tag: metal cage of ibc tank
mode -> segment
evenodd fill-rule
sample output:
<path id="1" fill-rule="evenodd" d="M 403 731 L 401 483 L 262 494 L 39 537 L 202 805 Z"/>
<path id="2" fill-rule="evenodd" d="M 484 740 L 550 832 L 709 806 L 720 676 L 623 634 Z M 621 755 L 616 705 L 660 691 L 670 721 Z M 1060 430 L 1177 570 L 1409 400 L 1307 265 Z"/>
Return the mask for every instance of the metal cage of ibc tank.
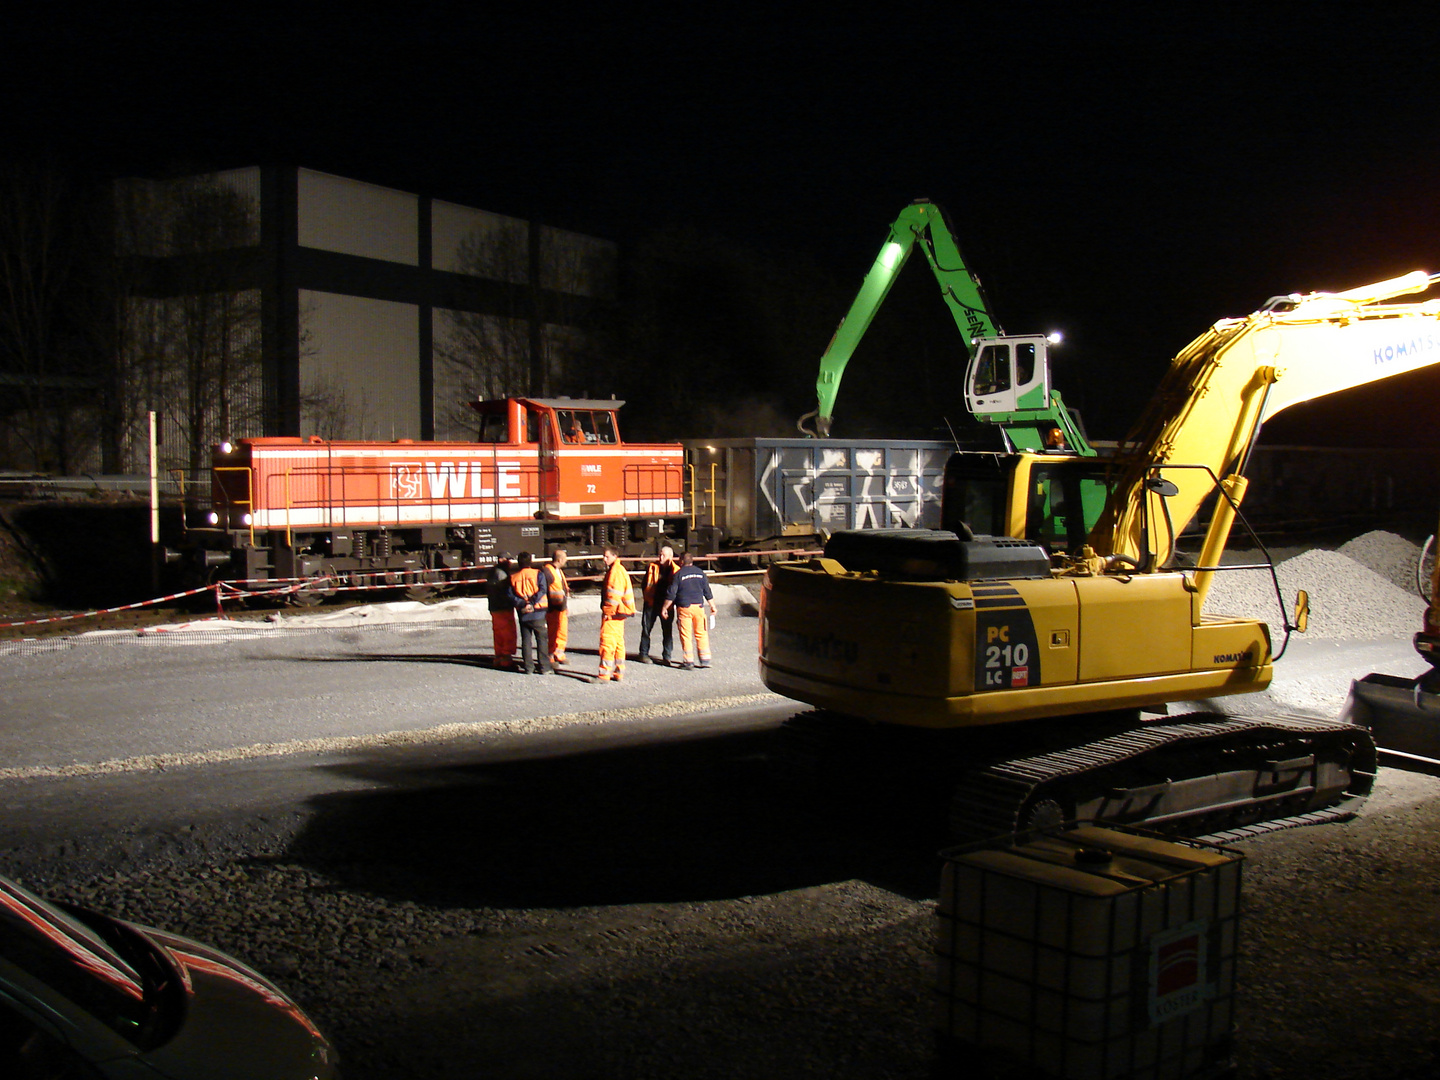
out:
<path id="1" fill-rule="evenodd" d="M 1086 825 L 1040 830 L 946 851 L 937 911 L 939 1075 L 1053 1077 L 1062 1080 L 1153 1080 L 1223 1076 L 1231 1069 L 1242 854 L 1216 844 L 1159 836 L 1127 827 Z"/>

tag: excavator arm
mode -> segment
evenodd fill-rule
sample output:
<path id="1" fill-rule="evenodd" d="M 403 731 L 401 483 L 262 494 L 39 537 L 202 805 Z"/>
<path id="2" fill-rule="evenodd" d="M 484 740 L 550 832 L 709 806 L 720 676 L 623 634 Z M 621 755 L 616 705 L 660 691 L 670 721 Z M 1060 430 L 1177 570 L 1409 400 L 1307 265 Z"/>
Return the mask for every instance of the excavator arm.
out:
<path id="1" fill-rule="evenodd" d="M 1417 272 L 1345 292 L 1277 297 L 1248 317 L 1218 321 L 1176 357 L 1144 416 L 1116 455 L 1120 475 L 1110 504 L 1091 534 L 1091 544 L 1100 555 L 1117 556 L 1145 570 L 1168 565 L 1174 553 L 1175 541 L 1219 483 L 1224 494 L 1216 510 L 1201 558 L 1202 568 L 1217 562 L 1245 487 L 1244 469 L 1263 422 L 1292 405 L 1440 362 L 1440 300 L 1403 304 L 1381 303 L 1394 297 L 1426 291 L 1440 276 Z M 1209 573 L 1196 575 L 1202 592 L 1208 584 Z"/>
<path id="2" fill-rule="evenodd" d="M 843 372 L 914 248 L 918 246 L 928 262 L 966 349 L 965 396 L 967 408 L 978 420 L 1001 427 L 1010 447 L 1021 450 L 1066 449 L 1081 456 L 1095 456 L 1079 425 L 1050 383 L 1047 346 L 1054 341 L 1041 337 L 1002 337 L 975 274 L 967 267 L 943 212 L 936 204 L 921 198 L 902 210 L 849 309 L 821 357 L 817 379 L 817 408 L 799 418 L 799 431 L 810 437 L 828 437 Z"/>
<path id="3" fill-rule="evenodd" d="M 998 332 L 977 278 L 967 267 L 939 206 L 921 198 L 904 209 L 891 227 L 889 234 L 849 310 L 841 321 L 819 362 L 816 409 L 800 419 L 800 430 L 808 435 L 828 436 L 839 386 L 844 370 L 917 243 L 932 268 L 946 304 L 967 346 L 973 338 L 992 336 Z M 816 429 L 812 432 L 804 424 L 813 417 Z"/>

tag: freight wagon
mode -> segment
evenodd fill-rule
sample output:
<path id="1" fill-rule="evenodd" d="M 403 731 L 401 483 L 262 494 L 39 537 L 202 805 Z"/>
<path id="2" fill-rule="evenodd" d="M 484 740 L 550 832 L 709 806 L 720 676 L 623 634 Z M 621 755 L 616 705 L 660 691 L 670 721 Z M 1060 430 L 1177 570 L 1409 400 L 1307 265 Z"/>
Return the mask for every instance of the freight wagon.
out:
<path id="1" fill-rule="evenodd" d="M 838 530 L 900 527 L 939 528 L 941 488 L 946 462 L 957 447 L 947 442 L 821 439 L 751 439 L 683 440 L 693 488 L 694 533 L 705 549 L 722 554 L 821 547 L 827 535 Z"/>

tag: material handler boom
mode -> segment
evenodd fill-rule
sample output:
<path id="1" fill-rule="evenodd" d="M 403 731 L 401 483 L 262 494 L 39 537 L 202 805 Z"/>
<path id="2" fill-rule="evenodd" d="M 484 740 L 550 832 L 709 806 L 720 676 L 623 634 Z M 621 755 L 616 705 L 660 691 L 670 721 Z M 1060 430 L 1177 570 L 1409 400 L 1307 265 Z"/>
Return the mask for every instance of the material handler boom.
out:
<path id="1" fill-rule="evenodd" d="M 817 408 L 799 419 L 799 428 L 803 434 L 828 438 L 841 379 L 848 363 L 915 247 L 920 247 L 937 281 L 944 301 L 960 333 L 967 358 L 966 405 L 979 421 L 999 425 L 1014 448 L 1040 450 L 1050 430 L 1060 428 L 1066 447 L 1083 456 L 1094 455 L 1077 423 L 1050 384 L 1047 347 L 1054 342 L 1039 336 L 1005 337 L 991 314 L 979 280 L 964 261 L 942 209 L 930 200 L 918 199 L 900 213 L 846 315 L 842 319 L 821 358 L 817 380 Z M 814 430 L 805 426 L 813 419 Z"/>

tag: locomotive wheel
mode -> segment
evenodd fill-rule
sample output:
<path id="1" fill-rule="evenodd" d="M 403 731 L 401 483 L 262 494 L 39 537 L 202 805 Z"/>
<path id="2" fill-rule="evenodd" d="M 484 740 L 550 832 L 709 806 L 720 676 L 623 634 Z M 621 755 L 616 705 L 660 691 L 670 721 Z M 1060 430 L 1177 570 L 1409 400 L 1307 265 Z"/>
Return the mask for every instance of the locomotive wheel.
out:
<path id="1" fill-rule="evenodd" d="M 441 574 L 432 570 L 424 570 L 407 575 L 409 582 L 402 595 L 409 601 L 423 601 L 432 597 L 444 594 L 452 589 L 454 585 Z"/>
<path id="2" fill-rule="evenodd" d="M 317 606 L 336 594 L 334 579 L 329 575 L 318 575 L 305 581 L 295 590 L 289 594 L 288 601 L 292 606 L 303 607 L 312 607 Z"/>

